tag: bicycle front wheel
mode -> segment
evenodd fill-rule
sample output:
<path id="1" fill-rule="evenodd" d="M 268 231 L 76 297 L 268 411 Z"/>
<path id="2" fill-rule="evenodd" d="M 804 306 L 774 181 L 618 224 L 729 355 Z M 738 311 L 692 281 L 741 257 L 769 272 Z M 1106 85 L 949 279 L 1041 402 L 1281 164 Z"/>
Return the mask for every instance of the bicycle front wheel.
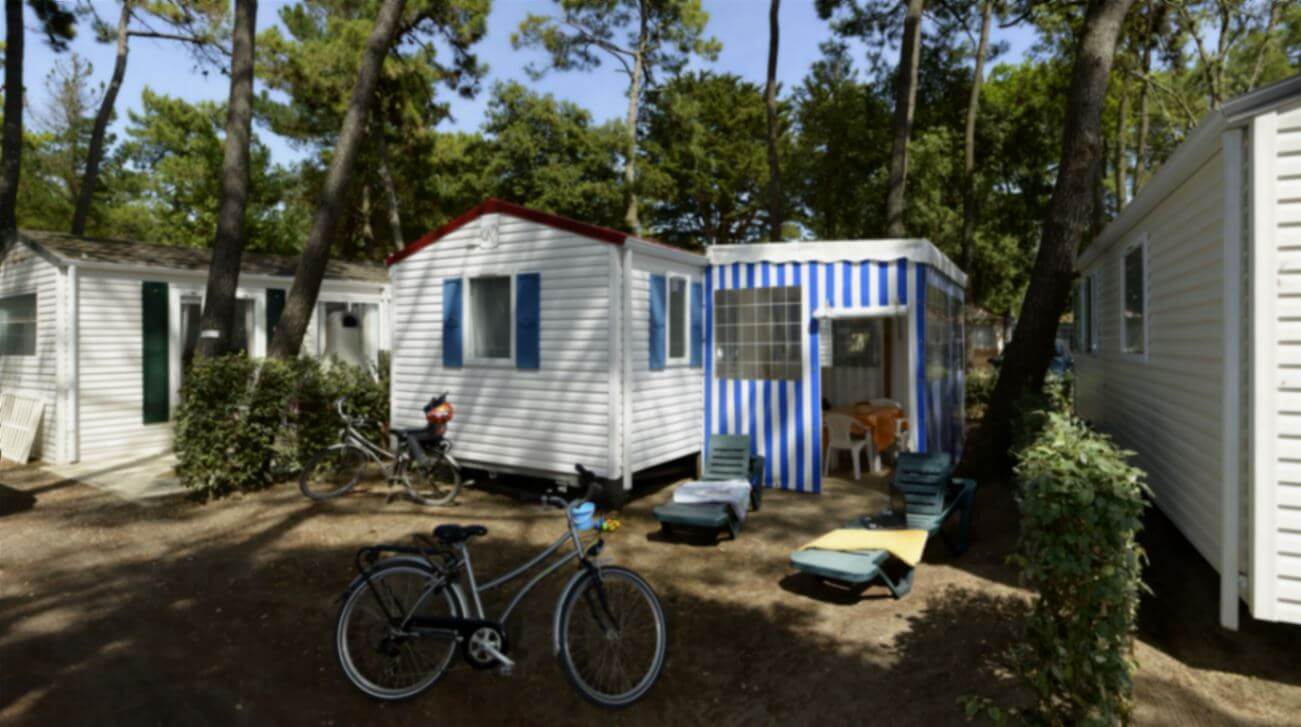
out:
<path id="1" fill-rule="evenodd" d="M 667 647 L 667 625 L 660 601 L 649 584 L 632 570 L 614 566 L 601 568 L 599 578 L 588 574 L 574 581 L 562 598 L 557 620 L 557 638 L 562 668 L 573 685 L 586 699 L 605 708 L 619 709 L 633 704 L 653 686 L 662 671 Z"/>
<path id="2" fill-rule="evenodd" d="M 444 675 L 456 653 L 458 643 L 454 632 L 439 633 L 410 626 L 410 617 L 435 618 L 460 618 L 463 610 L 443 577 L 422 564 L 408 560 L 394 560 L 378 565 L 370 575 L 370 586 L 359 578 L 350 589 L 340 610 L 336 630 L 336 653 L 345 675 L 354 686 L 375 700 L 396 701 L 411 698 L 432 686 Z"/>
<path id="3" fill-rule="evenodd" d="M 302 470 L 299 478 L 300 490 L 306 496 L 314 500 L 323 500 L 343 495 L 354 487 L 365 475 L 370 459 L 360 448 L 347 444 L 335 444 L 315 455 Z"/>
<path id="4" fill-rule="evenodd" d="M 457 496 L 461 488 L 461 477 L 458 468 L 454 466 L 442 452 L 437 452 L 430 456 L 428 466 L 423 468 L 414 466 L 407 472 L 406 485 L 410 496 L 419 503 L 427 505 L 442 505 L 452 502 Z"/>

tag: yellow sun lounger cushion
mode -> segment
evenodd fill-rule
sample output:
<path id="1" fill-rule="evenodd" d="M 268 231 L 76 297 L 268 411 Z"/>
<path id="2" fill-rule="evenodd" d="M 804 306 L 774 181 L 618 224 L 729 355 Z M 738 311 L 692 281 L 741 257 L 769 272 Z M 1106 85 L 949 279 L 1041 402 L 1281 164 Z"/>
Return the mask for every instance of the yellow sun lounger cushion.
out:
<path id="1" fill-rule="evenodd" d="M 873 530 L 857 528 L 846 528 L 834 530 L 801 547 L 800 550 L 815 549 L 843 551 L 885 550 L 912 567 L 920 563 L 928 536 L 927 531 L 915 529 L 897 530 Z"/>

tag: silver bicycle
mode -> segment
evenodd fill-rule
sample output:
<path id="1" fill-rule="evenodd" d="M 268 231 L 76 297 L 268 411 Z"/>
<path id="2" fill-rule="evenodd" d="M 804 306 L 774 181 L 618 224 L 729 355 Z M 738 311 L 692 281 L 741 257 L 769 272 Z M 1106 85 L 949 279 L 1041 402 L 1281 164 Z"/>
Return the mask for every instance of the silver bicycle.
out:
<path id="1" fill-rule="evenodd" d="M 380 423 L 350 415 L 345 411 L 346 397 L 336 400 L 335 407 L 343 424 L 338 442 L 315 455 L 301 471 L 299 481 L 300 489 L 305 496 L 315 500 L 331 499 L 349 493 L 358 483 L 380 474 L 390 487 L 401 485 L 411 499 L 426 505 L 444 505 L 455 499 L 462 486 L 460 466 L 450 453 L 452 443 L 444 434 L 447 421 L 451 419 L 451 408 L 445 392 L 424 407 L 431 424 L 423 429 L 392 429 L 396 444 L 392 451 L 378 445 L 365 435 L 365 431 L 383 431 Z"/>
<path id="2" fill-rule="evenodd" d="M 471 564 L 469 539 L 488 534 L 483 525 L 439 525 L 429 538 L 418 534 L 416 546 L 381 545 L 360 550 L 357 557 L 358 576 L 344 593 L 336 627 L 336 650 L 343 672 L 355 687 L 375 699 L 391 701 L 411 698 L 431 687 L 446 673 L 457 653 L 475 669 L 497 668 L 508 674 L 514 667 L 506 625 L 526 595 L 565 564 L 577 561 L 578 567 L 558 598 L 552 620 L 554 650 L 571 684 L 583 697 L 605 708 L 624 708 L 643 697 L 660 676 L 666 656 L 667 626 L 662 606 L 652 587 L 639 574 L 625 568 L 597 563 L 605 543 L 600 533 L 609 527 L 595 518 L 590 502 L 595 489 L 593 474 L 579 466 L 580 482 L 588 485 L 587 497 L 573 504 L 553 496 L 543 496 L 542 504 L 563 507 L 567 515 L 567 531 L 539 555 L 498 577 L 480 585 Z M 537 569 L 495 620 L 487 616 L 480 596 Z M 563 552 L 561 556 L 544 566 L 546 559 Z"/>

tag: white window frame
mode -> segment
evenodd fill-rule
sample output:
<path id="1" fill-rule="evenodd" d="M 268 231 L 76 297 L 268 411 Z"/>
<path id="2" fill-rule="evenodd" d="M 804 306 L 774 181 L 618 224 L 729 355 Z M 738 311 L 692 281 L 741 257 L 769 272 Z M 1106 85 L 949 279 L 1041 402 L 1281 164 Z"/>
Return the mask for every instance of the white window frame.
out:
<path id="1" fill-rule="evenodd" d="M 0 353 L 0 357 L 11 358 L 29 358 L 37 356 L 40 346 L 40 335 L 41 331 L 40 316 L 40 296 L 39 291 L 26 291 L 13 293 L 0 297 L 0 301 L 22 298 L 30 296 L 33 300 L 33 315 L 32 324 L 34 328 L 33 337 L 33 348 L 32 353 Z"/>
<path id="2" fill-rule="evenodd" d="M 1080 330 L 1075 339 L 1083 345 L 1078 353 L 1095 355 L 1099 353 L 1100 334 L 1099 329 L 1100 318 L 1099 313 L 1099 306 L 1100 273 L 1095 270 L 1082 276 L 1079 291 L 1081 302 L 1079 310 L 1080 316 L 1076 323 Z M 1085 326 L 1085 317 L 1089 320 Z M 1084 337 L 1087 332 L 1087 341 Z"/>
<path id="3" fill-rule="evenodd" d="M 516 359 L 516 331 L 517 309 L 516 274 L 498 272 L 475 275 L 464 275 L 465 285 L 463 312 L 464 335 L 463 354 L 465 363 L 477 366 L 514 368 Z M 509 355 L 501 358 L 479 357 L 475 349 L 475 327 L 473 299 L 473 281 L 493 278 L 505 278 L 509 281 L 510 295 L 509 318 L 508 323 L 510 342 Z"/>
<path id="4" fill-rule="evenodd" d="M 1119 308 L 1118 315 L 1120 327 L 1120 351 L 1122 355 L 1135 361 L 1144 362 L 1148 360 L 1150 348 L 1149 334 L 1150 326 L 1150 264 L 1147 233 L 1144 233 L 1124 247 L 1120 260 Z M 1141 351 L 1130 351 L 1125 315 L 1127 271 L 1125 262 L 1136 249 L 1140 251 L 1142 264 L 1141 297 L 1143 307 Z"/>
<path id="5" fill-rule="evenodd" d="M 665 361 L 667 366 L 684 366 L 689 364 L 692 344 L 690 326 L 691 294 L 691 280 L 689 276 L 675 273 L 666 275 L 664 343 Z M 672 308 L 672 286 L 675 279 L 682 280 L 684 285 L 683 308 L 679 316 L 683 332 L 684 345 L 682 355 L 677 357 L 671 355 L 671 337 L 673 313 Z"/>

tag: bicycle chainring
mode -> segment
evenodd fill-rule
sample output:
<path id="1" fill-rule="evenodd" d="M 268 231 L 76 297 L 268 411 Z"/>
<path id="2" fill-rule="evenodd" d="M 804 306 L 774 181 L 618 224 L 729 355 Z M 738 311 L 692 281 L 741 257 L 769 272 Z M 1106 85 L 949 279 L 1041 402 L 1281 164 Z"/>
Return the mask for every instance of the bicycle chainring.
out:
<path id="1" fill-rule="evenodd" d="M 498 627 L 494 625 L 485 625 L 478 628 L 466 639 L 462 643 L 462 649 L 465 660 L 475 669 L 487 669 L 499 666 L 499 662 L 486 647 L 490 646 L 503 654 L 508 653 L 508 643 L 505 633 Z"/>

